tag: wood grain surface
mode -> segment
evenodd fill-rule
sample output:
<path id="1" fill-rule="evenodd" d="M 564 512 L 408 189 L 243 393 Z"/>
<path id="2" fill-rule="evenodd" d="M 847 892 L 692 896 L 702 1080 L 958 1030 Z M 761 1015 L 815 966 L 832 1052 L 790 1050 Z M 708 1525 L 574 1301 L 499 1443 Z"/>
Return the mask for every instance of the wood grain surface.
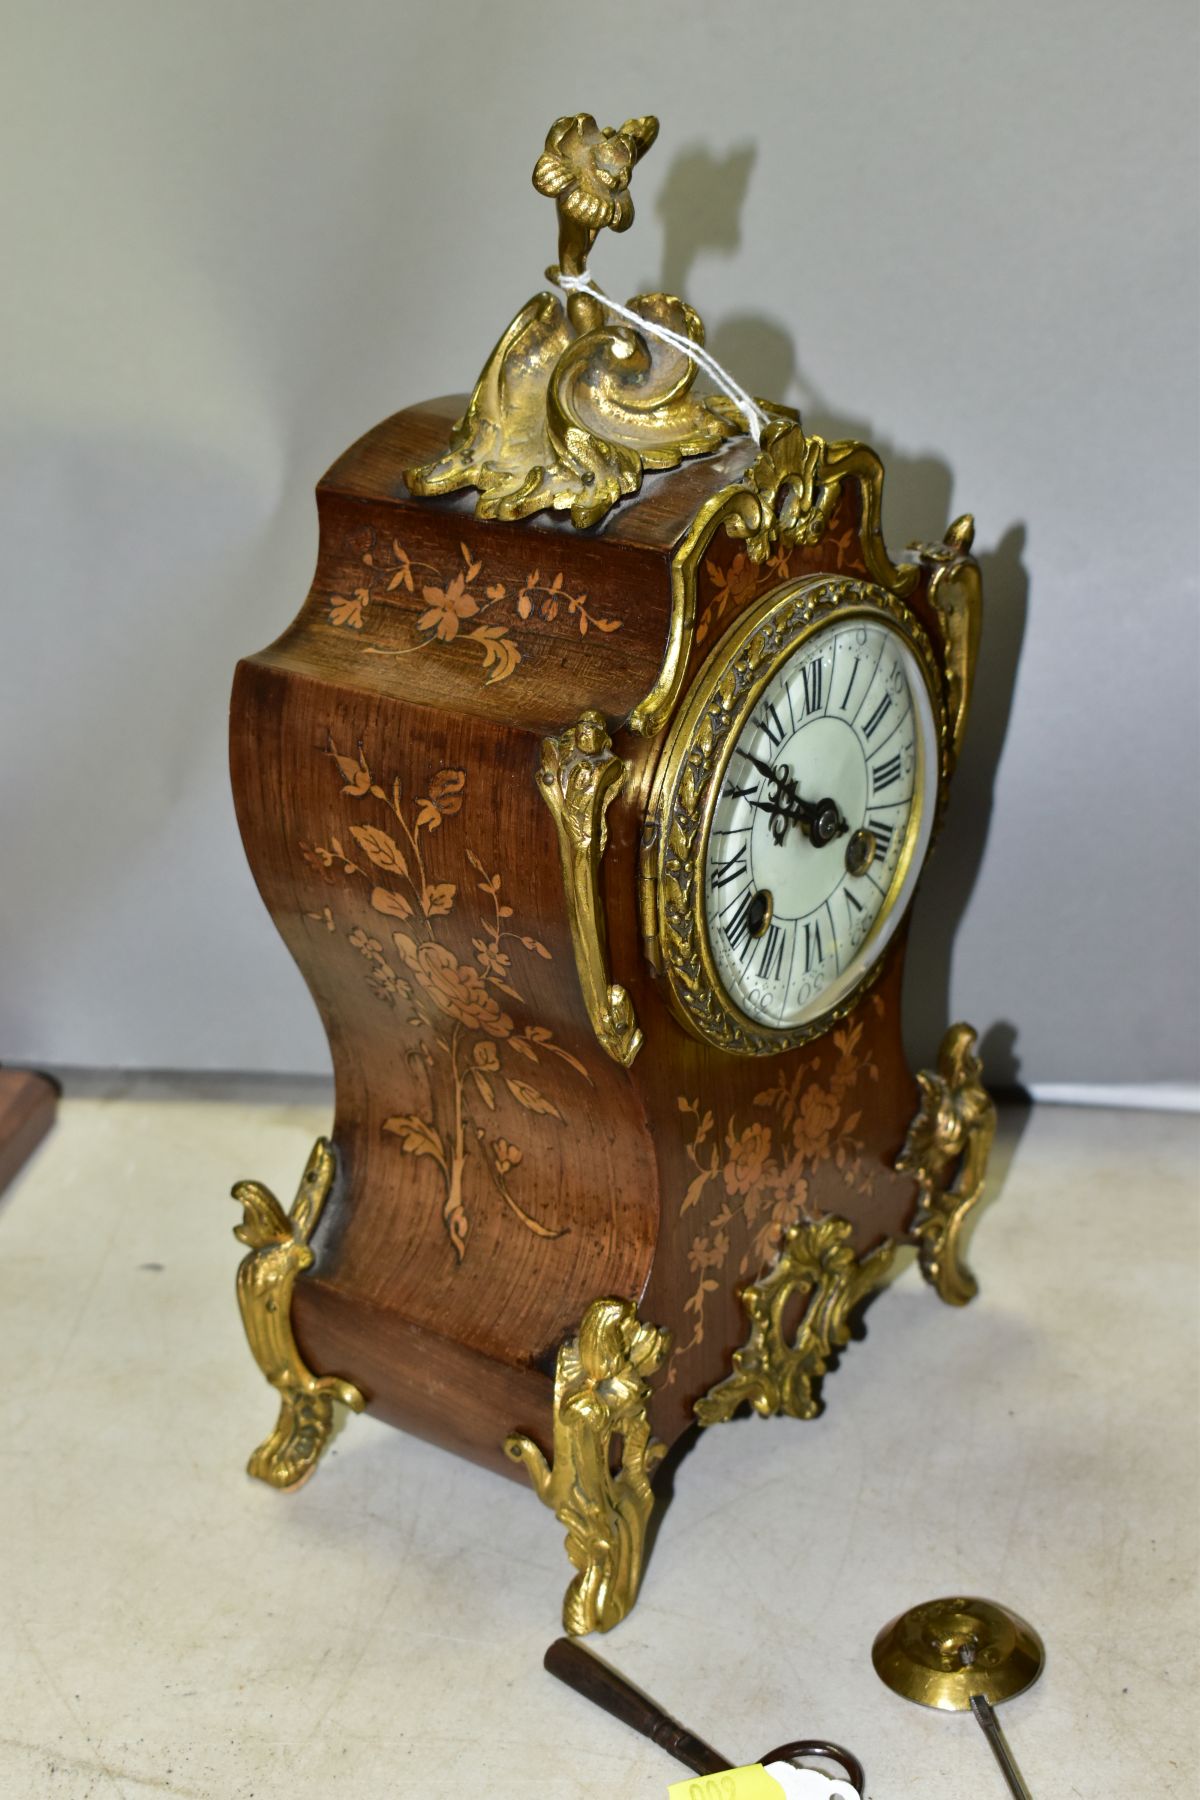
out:
<path id="1" fill-rule="evenodd" d="M 0 1194 L 4 1190 L 23 1166 L 54 1122 L 59 1098 L 58 1085 L 47 1076 L 24 1070 L 0 1068 Z"/>

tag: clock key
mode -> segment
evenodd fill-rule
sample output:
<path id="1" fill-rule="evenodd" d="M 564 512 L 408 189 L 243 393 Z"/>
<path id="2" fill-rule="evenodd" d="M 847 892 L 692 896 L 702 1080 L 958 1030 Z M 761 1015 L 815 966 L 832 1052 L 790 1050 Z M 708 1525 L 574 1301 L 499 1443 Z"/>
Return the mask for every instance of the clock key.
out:
<path id="1" fill-rule="evenodd" d="M 655 1743 L 700 1776 L 736 1774 L 739 1766 L 711 1747 L 574 1639 L 561 1637 L 550 1645 L 543 1659 L 546 1670 L 575 1691 Z M 866 1782 L 860 1762 L 849 1751 L 822 1740 L 807 1739 L 790 1742 L 769 1752 L 758 1764 L 778 1783 L 790 1800 L 862 1800 Z M 820 1770 L 797 1764 L 800 1758 L 836 1763 L 848 1779 L 832 1778 Z"/>

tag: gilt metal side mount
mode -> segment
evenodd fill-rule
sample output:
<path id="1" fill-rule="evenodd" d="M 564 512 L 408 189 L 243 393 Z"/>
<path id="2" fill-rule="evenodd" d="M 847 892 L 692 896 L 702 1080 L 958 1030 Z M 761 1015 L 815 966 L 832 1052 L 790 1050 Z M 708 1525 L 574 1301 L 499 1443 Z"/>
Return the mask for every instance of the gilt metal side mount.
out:
<path id="1" fill-rule="evenodd" d="M 626 781 L 628 766 L 614 753 L 602 714 L 589 710 L 571 728 L 544 740 L 537 785 L 555 821 L 559 842 L 566 905 L 582 993 L 596 1037 L 607 1053 L 623 1067 L 630 1067 L 644 1041 L 627 989 L 608 980 L 605 914 L 600 885 L 601 865 L 607 842 L 606 812 Z"/>
<path id="2" fill-rule="evenodd" d="M 803 1420 L 813 1419 L 819 1410 L 818 1387 L 834 1355 L 850 1341 L 853 1309 L 891 1276 L 896 1245 L 888 1239 L 860 1259 L 853 1248 L 853 1224 L 837 1214 L 816 1220 L 805 1220 L 789 1229 L 774 1267 L 761 1279 L 742 1288 L 738 1294 L 751 1326 L 746 1342 L 733 1353 L 733 1371 L 695 1403 L 694 1411 L 702 1427 L 729 1420 L 747 1401 L 763 1418 L 782 1413 Z M 786 1321 L 797 1296 L 804 1300 L 800 1319 L 789 1330 Z"/>

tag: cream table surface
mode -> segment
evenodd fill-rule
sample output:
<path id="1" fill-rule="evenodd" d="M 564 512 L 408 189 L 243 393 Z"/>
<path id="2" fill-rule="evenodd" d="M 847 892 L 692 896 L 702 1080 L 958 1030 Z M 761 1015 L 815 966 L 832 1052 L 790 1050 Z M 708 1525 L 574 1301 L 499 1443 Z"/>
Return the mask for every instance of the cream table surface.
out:
<path id="1" fill-rule="evenodd" d="M 244 1477 L 245 1456 L 274 1421 L 273 1398 L 248 1358 L 234 1304 L 231 1178 L 254 1174 L 289 1200 L 313 1137 L 329 1122 L 323 1090 L 115 1082 L 64 1102 L 55 1131 L 0 1204 L 0 1795 L 25 1800 L 171 1795 L 233 1800 L 480 1796 L 556 1800 L 660 1800 L 683 1772 L 661 1752 L 554 1682 L 540 1668 L 568 1573 L 559 1525 L 528 1491 L 364 1418 L 350 1420 L 309 1486 L 285 1498 Z M 1181 1115 L 1041 1108 L 1003 1115 L 994 1189 L 971 1246 L 982 1296 L 961 1312 L 941 1306 L 910 1267 L 880 1299 L 826 1386 L 827 1411 L 815 1422 L 745 1420 L 705 1434 L 682 1462 L 634 1614 L 596 1647 L 685 1721 L 741 1761 L 793 1735 L 827 1735 L 859 1753 L 874 1800 L 952 1800 L 1007 1792 L 975 1724 L 906 1705 L 878 1685 L 868 1655 L 876 1628 L 913 1601 L 958 1590 L 1004 1599 L 1041 1629 L 1049 1651 L 1044 1679 L 1001 1715 L 1034 1796 L 1197 1795 L 1197 1307 L 1198 1121 Z"/>

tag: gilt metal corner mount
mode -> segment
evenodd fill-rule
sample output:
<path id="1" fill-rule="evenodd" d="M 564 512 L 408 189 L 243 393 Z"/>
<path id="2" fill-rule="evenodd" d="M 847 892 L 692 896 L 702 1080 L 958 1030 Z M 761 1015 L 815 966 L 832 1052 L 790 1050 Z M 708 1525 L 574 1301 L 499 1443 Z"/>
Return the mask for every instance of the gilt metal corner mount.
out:
<path id="1" fill-rule="evenodd" d="M 278 1489 L 293 1490 L 311 1475 L 333 1432 L 337 1404 L 359 1413 L 365 1405 L 364 1395 L 353 1384 L 332 1376 L 317 1376 L 307 1367 L 291 1327 L 291 1300 L 296 1279 L 315 1261 L 310 1242 L 333 1183 L 336 1167 L 333 1147 L 322 1137 L 312 1150 L 290 1212 L 286 1214 L 274 1194 L 260 1183 L 246 1180 L 235 1185 L 231 1196 L 244 1207 L 244 1220 L 233 1233 L 250 1250 L 237 1269 L 237 1297 L 250 1350 L 267 1380 L 279 1393 L 280 1407 L 275 1430 L 251 1455 L 247 1472 Z"/>
<path id="2" fill-rule="evenodd" d="M 633 1301 L 605 1297 L 590 1304 L 575 1336 L 559 1349 L 556 1368 L 551 1463 L 531 1437 L 514 1431 L 505 1441 L 505 1454 L 524 1467 L 538 1495 L 565 1527 L 568 1558 L 578 1572 L 567 1589 L 563 1610 L 564 1628 L 572 1635 L 609 1630 L 629 1613 L 640 1589 L 647 1526 L 654 1506 L 652 1474 L 666 1447 L 652 1438 L 648 1410 L 649 1380 L 670 1350 L 671 1333 L 640 1321 Z"/>
<path id="3" fill-rule="evenodd" d="M 936 1071 L 922 1071 L 916 1076 L 922 1099 L 894 1168 L 916 1176 L 919 1201 L 908 1235 L 916 1241 L 922 1273 L 945 1303 L 963 1306 L 977 1294 L 977 1282 L 964 1261 L 962 1239 L 967 1220 L 982 1198 L 997 1118 L 995 1105 L 982 1083 L 982 1062 L 976 1051 L 977 1034 L 971 1026 L 960 1021 L 949 1028 L 940 1045 Z"/>

